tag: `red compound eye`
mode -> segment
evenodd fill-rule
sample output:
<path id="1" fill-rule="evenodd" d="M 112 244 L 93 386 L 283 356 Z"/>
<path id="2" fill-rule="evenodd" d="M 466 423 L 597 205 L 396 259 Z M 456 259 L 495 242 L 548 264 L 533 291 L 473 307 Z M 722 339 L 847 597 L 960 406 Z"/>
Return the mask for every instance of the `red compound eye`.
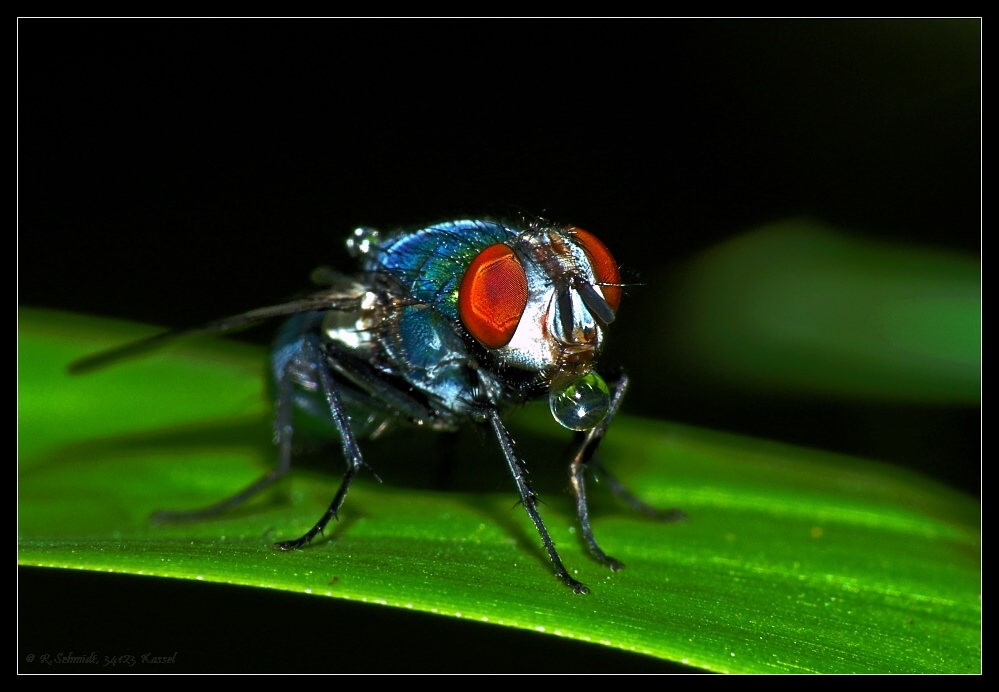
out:
<path id="1" fill-rule="evenodd" d="M 459 288 L 458 307 L 460 319 L 470 334 L 485 347 L 495 349 L 505 346 L 514 335 L 527 302 L 528 294 L 527 280 L 523 267 L 511 248 L 503 244 L 496 244 L 486 248 L 476 256 L 464 274 Z"/>
<path id="2" fill-rule="evenodd" d="M 574 228 L 570 231 L 589 257 L 591 261 L 595 277 L 606 300 L 612 310 L 616 312 L 621 299 L 620 277 L 618 265 L 608 249 L 598 238 L 591 233 L 580 228 Z"/>

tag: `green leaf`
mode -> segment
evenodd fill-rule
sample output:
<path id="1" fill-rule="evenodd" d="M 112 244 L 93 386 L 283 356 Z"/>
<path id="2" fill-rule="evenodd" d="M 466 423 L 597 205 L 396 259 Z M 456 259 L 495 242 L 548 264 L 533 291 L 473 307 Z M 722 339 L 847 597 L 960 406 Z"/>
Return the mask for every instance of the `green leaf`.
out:
<path id="1" fill-rule="evenodd" d="M 785 391 L 825 398 L 974 405 L 981 400 L 981 271 L 979 258 L 937 249 L 876 241 L 813 221 L 787 220 L 759 228 L 712 247 L 687 262 L 681 276 L 657 297 L 661 303 L 672 303 L 673 322 L 666 340 L 652 342 L 660 352 L 666 347 L 672 367 L 697 373 L 698 377 L 769 391 Z"/>
<path id="2" fill-rule="evenodd" d="M 24 308 L 18 319 L 19 564 L 26 566 L 90 570 L 237 584 L 420 611 L 588 642 L 718 672 L 971 672 L 981 671 L 980 508 L 971 498 L 913 474 L 872 462 L 666 423 L 623 417 L 615 421 L 601 449 L 604 464 L 641 498 L 662 507 L 682 507 L 690 518 L 679 524 L 655 523 L 622 508 L 598 487 L 591 489 L 593 528 L 604 549 L 628 565 L 613 575 L 589 558 L 574 529 L 574 512 L 562 477 L 544 475 L 566 437 L 544 410 L 528 408 L 510 424 L 544 501 L 542 513 L 569 569 L 592 588 L 590 596 L 575 596 L 555 578 L 533 526 L 520 508 L 500 456 L 486 440 L 464 439 L 460 455 L 483 462 L 458 465 L 455 492 L 435 489 L 427 436 L 421 432 L 386 436 L 363 446 L 384 484 L 363 476 L 353 485 L 339 523 L 304 551 L 274 552 L 273 541 L 296 537 L 312 526 L 331 500 L 342 466 L 335 447 L 314 455 L 335 473 L 301 470 L 249 507 L 207 522 L 155 525 L 147 519 L 153 510 L 194 508 L 222 499 L 247 485 L 272 466 L 264 354 L 257 348 L 213 339 L 179 343 L 162 353 L 79 377 L 66 375 L 68 362 L 152 332 L 147 328 Z"/>

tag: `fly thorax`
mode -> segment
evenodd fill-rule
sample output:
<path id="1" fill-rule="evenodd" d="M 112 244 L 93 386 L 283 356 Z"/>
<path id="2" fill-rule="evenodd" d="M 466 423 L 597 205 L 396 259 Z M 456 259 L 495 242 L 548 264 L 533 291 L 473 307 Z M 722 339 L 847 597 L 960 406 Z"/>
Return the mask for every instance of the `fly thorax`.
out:
<path id="1" fill-rule="evenodd" d="M 370 291 L 364 291 L 359 309 L 349 311 L 333 310 L 327 311 L 324 315 L 320 327 L 323 334 L 330 340 L 338 343 L 351 350 L 357 351 L 370 349 L 374 347 L 375 329 L 380 324 L 382 317 L 381 303 L 377 294 Z"/>

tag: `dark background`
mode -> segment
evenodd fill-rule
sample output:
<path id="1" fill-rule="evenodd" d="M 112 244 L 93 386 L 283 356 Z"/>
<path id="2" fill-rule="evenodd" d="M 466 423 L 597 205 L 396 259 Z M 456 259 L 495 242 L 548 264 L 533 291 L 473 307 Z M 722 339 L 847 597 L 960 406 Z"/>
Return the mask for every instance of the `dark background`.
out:
<path id="1" fill-rule="evenodd" d="M 306 288 L 315 265 L 351 268 L 342 240 L 358 224 L 388 229 L 467 215 L 504 215 L 523 210 L 585 227 L 604 239 L 631 279 L 650 288 L 628 293 L 606 355 L 634 377 L 625 412 L 876 458 L 919 470 L 977 497 L 980 492 L 980 415 L 978 407 L 798 400 L 690 383 L 666 363 L 629 360 L 628 343 L 659 337 L 648 300 L 684 259 L 760 224 L 802 215 L 873 237 L 980 255 L 980 22 L 976 20 L 418 20 L 404 21 L 288 20 L 20 20 L 19 27 L 19 160 L 18 303 L 185 327 L 282 300 Z M 665 670 L 656 662 L 507 632 L 317 599 L 142 579 L 21 570 L 21 652 L 45 646 L 97 650 L 144 645 L 230 653 L 200 658 L 201 670 L 410 670 L 466 638 L 483 643 L 479 653 L 457 656 L 469 670 Z M 108 593 L 134 598 L 119 613 Z M 136 602 L 150 614 L 135 621 Z M 53 632 L 53 612 L 66 626 Z M 188 643 L 171 646 L 187 629 Z"/>

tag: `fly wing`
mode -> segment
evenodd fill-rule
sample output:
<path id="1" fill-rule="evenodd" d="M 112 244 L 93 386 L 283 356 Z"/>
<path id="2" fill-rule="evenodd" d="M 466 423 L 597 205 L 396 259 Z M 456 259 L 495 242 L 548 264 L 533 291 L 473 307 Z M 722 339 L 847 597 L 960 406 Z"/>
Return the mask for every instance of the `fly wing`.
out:
<path id="1" fill-rule="evenodd" d="M 355 311 L 360 309 L 364 292 L 355 294 L 328 289 L 287 303 L 255 309 L 250 311 L 216 320 L 200 327 L 171 330 L 78 359 L 68 366 L 68 372 L 75 375 L 88 373 L 107 367 L 124 360 L 146 355 L 167 343 L 179 338 L 197 335 L 231 333 L 279 317 L 284 317 L 303 312 L 322 310 Z"/>

